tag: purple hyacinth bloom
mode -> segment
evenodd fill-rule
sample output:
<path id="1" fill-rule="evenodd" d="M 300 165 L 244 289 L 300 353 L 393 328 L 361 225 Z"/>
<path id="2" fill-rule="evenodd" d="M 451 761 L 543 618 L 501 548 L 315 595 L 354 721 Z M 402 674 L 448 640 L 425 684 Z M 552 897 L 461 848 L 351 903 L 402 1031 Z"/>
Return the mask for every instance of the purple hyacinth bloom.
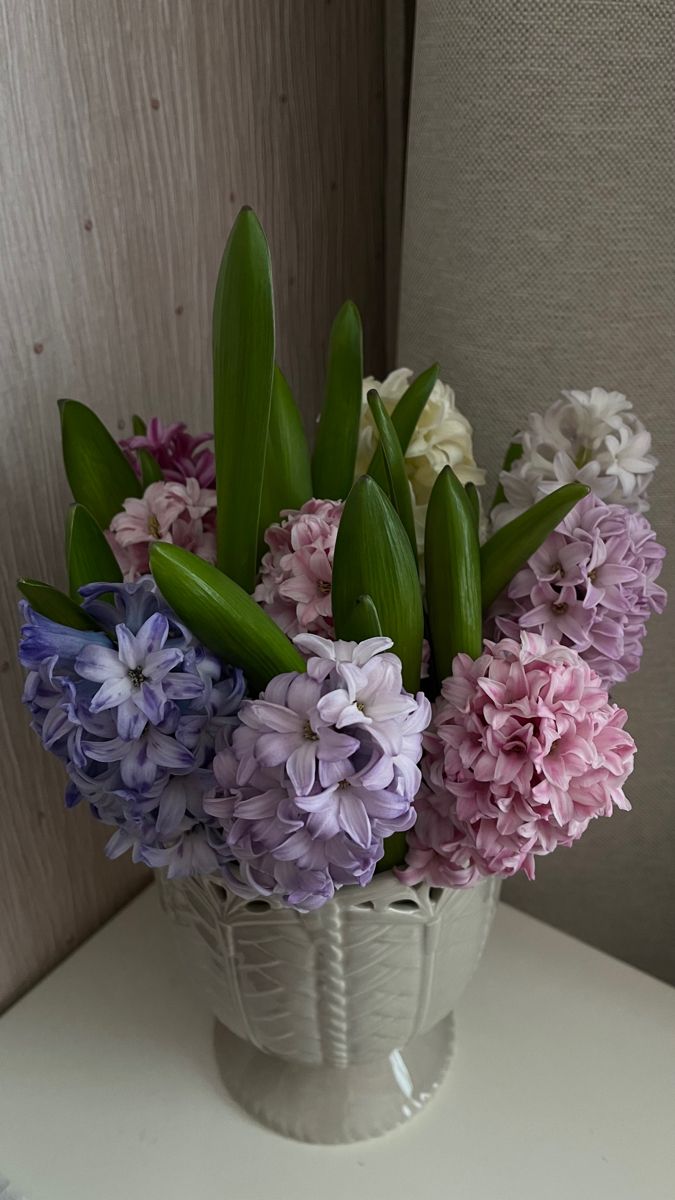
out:
<path id="1" fill-rule="evenodd" d="M 310 653 L 306 674 L 289 673 L 275 677 L 258 700 L 244 702 L 239 714 L 241 723 L 224 743 L 213 763 L 219 790 L 204 799 L 204 809 L 220 823 L 235 862 L 222 868 L 230 887 L 244 895 L 279 895 L 285 904 L 304 910 L 320 907 L 344 884 L 367 884 L 383 851 L 383 842 L 391 833 L 408 829 L 416 819 L 412 803 L 420 782 L 421 735 L 430 720 L 430 705 L 422 693 L 412 697 L 402 688 L 400 659 L 387 652 L 391 639 L 377 638 L 357 644 L 300 635 L 295 642 Z"/>
<path id="2" fill-rule="evenodd" d="M 170 626 L 169 639 L 172 643 L 189 645 L 195 642 L 190 631 L 171 610 L 162 597 L 151 575 L 146 575 L 133 582 L 115 583 L 92 583 L 84 586 L 79 590 L 83 598 L 82 607 L 106 633 L 113 637 L 117 624 L 124 624 L 135 635 L 150 616 L 158 612 L 166 616 Z"/>
<path id="3" fill-rule="evenodd" d="M 166 867 L 169 873 L 214 868 L 232 857 L 216 821 L 203 809 L 202 794 L 215 786 L 212 765 L 217 738 L 233 725 L 246 688 L 242 671 L 226 666 L 199 643 L 166 605 L 153 580 L 148 577 L 131 584 L 94 583 L 82 589 L 85 608 L 106 632 L 79 631 L 58 625 L 35 613 L 24 601 L 22 608 L 25 621 L 21 632 L 20 659 L 29 669 L 23 696 L 43 745 L 65 763 L 69 778 L 65 800 L 69 807 L 84 798 L 96 818 L 116 829 L 106 851 L 114 856 L 130 848 L 135 861 Z"/>
<path id="4" fill-rule="evenodd" d="M 148 721 L 157 726 L 164 719 L 169 700 L 196 699 L 203 690 L 203 682 L 197 674 L 174 673 L 174 668 L 183 663 L 184 653 L 176 648 L 164 648 L 170 628 L 166 617 L 158 612 L 147 619 L 135 635 L 124 624 L 116 625 L 117 650 L 96 645 L 87 645 L 75 660 L 75 672 L 81 676 L 100 685 L 88 705 L 92 714 L 114 708 L 120 737 L 127 741 L 139 738 Z"/>
<path id="5" fill-rule="evenodd" d="M 85 645 L 109 646 L 109 640 L 103 632 L 77 630 L 54 622 L 35 611 L 26 600 L 21 600 L 19 606 L 23 622 L 21 629 L 19 656 L 21 664 L 26 668 L 39 670 L 41 666 L 51 658 L 58 658 L 59 662 L 71 666 Z"/>
<path id="6" fill-rule="evenodd" d="M 521 630 L 543 635 L 549 644 L 556 642 L 575 648 L 606 684 L 621 681 L 639 667 L 648 616 L 663 611 L 667 592 L 656 583 L 665 554 L 646 518 L 618 504 L 608 504 L 591 494 L 580 501 L 516 576 L 491 608 L 492 630 L 518 641 Z"/>

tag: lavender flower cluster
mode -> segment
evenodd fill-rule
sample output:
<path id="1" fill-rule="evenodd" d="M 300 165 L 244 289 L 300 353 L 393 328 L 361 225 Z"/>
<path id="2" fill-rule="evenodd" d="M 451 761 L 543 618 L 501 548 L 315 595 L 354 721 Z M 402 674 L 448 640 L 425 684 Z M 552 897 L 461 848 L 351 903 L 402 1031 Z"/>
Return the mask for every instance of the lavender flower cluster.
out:
<path id="1" fill-rule="evenodd" d="M 574 648 L 606 684 L 621 681 L 639 668 L 648 616 L 663 611 L 667 592 L 656 582 L 666 553 L 646 518 L 619 504 L 608 504 L 592 494 L 581 500 L 510 583 L 505 593 L 494 604 L 492 614 L 497 635 L 518 639 L 522 630 L 542 635 L 549 645 L 557 644 Z"/>
<path id="2" fill-rule="evenodd" d="M 231 888 L 246 897 L 277 895 L 287 904 L 307 911 L 323 905 L 342 884 L 368 884 L 383 853 L 383 838 L 411 827 L 416 816 L 412 804 L 421 782 L 422 734 L 432 716 L 429 702 L 421 692 L 415 697 L 403 690 L 400 659 L 388 652 L 392 640 L 378 636 L 360 643 L 333 641 L 309 634 L 296 637 L 295 643 L 308 657 L 307 674 L 289 673 L 275 677 L 258 700 L 245 701 L 240 710 L 241 723 L 215 758 L 214 769 L 220 789 L 203 803 L 206 811 L 220 822 L 237 865 L 222 867 Z"/>
<path id="3" fill-rule="evenodd" d="M 64 761 L 69 778 L 65 801 L 70 807 L 84 798 L 95 817 L 116 829 L 106 848 L 112 858 L 130 848 L 135 861 L 168 869 L 169 876 L 215 871 L 229 854 L 221 828 L 203 807 L 204 793 L 213 786 L 212 764 L 216 737 L 234 721 L 245 691 L 245 681 L 240 670 L 227 667 L 200 645 L 165 604 L 152 579 L 148 576 L 130 584 L 90 584 L 82 590 L 84 610 L 97 622 L 100 631 L 79 631 L 52 622 L 24 603 L 19 658 L 28 671 L 23 697 L 44 747 Z"/>

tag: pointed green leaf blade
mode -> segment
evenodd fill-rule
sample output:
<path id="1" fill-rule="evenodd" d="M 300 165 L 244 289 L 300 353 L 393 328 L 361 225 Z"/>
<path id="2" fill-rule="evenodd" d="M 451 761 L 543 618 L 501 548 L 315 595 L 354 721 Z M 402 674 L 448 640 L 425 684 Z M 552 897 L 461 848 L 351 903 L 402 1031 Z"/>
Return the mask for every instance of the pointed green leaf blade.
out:
<path id="1" fill-rule="evenodd" d="M 512 466 L 523 454 L 523 447 L 521 443 L 513 441 L 509 446 L 506 452 L 501 469 L 502 472 L 508 472 Z M 501 480 L 497 486 L 490 510 L 491 511 L 499 504 L 505 501 L 506 497 Z"/>
<path id="2" fill-rule="evenodd" d="M 325 400 L 317 432 L 312 465 L 313 492 L 318 499 L 344 500 L 348 494 L 354 479 L 361 413 L 363 368 L 362 329 L 360 314 L 355 304 L 348 300 L 338 312 L 332 327 L 330 336 Z"/>
<path id="3" fill-rule="evenodd" d="M 277 365 L 274 372 L 271 407 L 261 505 L 259 557 L 264 549 L 263 534 L 271 524 L 277 522 L 281 511 L 286 508 L 299 509 L 312 495 L 312 487 L 309 450 L 301 415 L 285 378 Z"/>
<path id="4" fill-rule="evenodd" d="M 454 655 L 465 652 L 476 659 L 482 651 L 482 619 L 479 542 L 471 505 L 461 484 L 450 467 L 446 465 L 437 478 L 428 503 L 425 536 L 425 575 L 433 660 L 439 682 L 450 676 Z"/>
<path id="5" fill-rule="evenodd" d="M 383 488 L 393 505 L 407 533 L 415 560 L 417 556 L 417 544 L 410 486 L 407 477 L 402 449 L 392 422 L 376 390 L 372 388 L 368 393 L 367 400 L 378 432 L 385 470 L 386 484 Z"/>
<path id="6" fill-rule="evenodd" d="M 169 543 L 156 542 L 151 549 L 150 557 L 152 574 L 167 603 L 189 627 L 196 637 L 227 663 L 242 667 L 249 683 L 251 694 L 258 694 L 274 676 L 283 672 L 306 670 L 305 661 L 289 639 L 244 590 L 215 567 L 189 552 Z"/>
<path id="7" fill-rule="evenodd" d="M 122 510 L 124 501 L 131 497 L 139 497 L 142 493 L 138 479 L 119 446 L 95 413 L 88 406 L 73 400 L 60 401 L 63 456 L 66 473 L 74 499 L 88 510 L 102 529 L 107 528 L 115 515 Z"/>
<path id="8" fill-rule="evenodd" d="M 480 524 L 480 500 L 478 491 L 476 485 L 470 481 L 464 485 L 467 498 L 469 502 L 476 529 L 479 532 Z"/>
<path id="9" fill-rule="evenodd" d="M 153 483 L 158 482 L 163 480 L 163 473 L 157 461 L 149 451 L 143 450 L 139 450 L 138 454 L 141 471 L 141 479 L 143 491 Z"/>
<path id="10" fill-rule="evenodd" d="M 154 482 L 163 481 L 163 473 L 156 459 L 149 451 L 139 449 L 137 453 L 141 471 L 141 483 L 144 490 Z M 145 436 L 147 429 L 146 422 L 135 413 L 132 418 L 132 428 L 135 436 Z"/>
<path id="11" fill-rule="evenodd" d="M 98 628 L 95 623 L 70 597 L 48 584 L 34 580 L 21 578 L 17 581 L 17 585 L 22 594 L 36 612 L 59 624 L 80 630 L 90 630 Z"/>
<path id="12" fill-rule="evenodd" d="M 345 626 L 347 640 L 356 641 L 364 641 L 371 638 L 382 636 L 382 630 L 377 609 L 370 595 L 364 594 L 357 599 Z"/>
<path id="13" fill-rule="evenodd" d="M 419 684 L 423 628 L 421 592 L 416 564 L 407 535 L 392 505 L 378 485 L 367 475 L 355 483 L 348 496 L 340 524 L 334 554 L 332 585 L 333 614 L 337 639 L 349 637 L 350 621 L 355 606 L 362 595 L 369 594 L 376 608 L 383 634 L 393 639 L 393 650 L 402 660 L 404 685 L 410 692 L 416 692 Z"/>
<path id="14" fill-rule="evenodd" d="M 390 417 L 400 443 L 404 458 L 416 427 L 439 375 L 439 365 L 435 364 L 414 379 L 396 405 Z M 384 466 L 380 448 L 378 446 L 367 472 L 384 488 Z"/>
<path id="15" fill-rule="evenodd" d="M 274 319 L 270 254 L 264 232 L 251 209 L 243 207 L 235 221 L 224 252 L 216 289 L 213 317 L 214 428 L 216 469 L 218 566 L 248 593 L 253 591 L 257 570 L 261 500 L 271 403 L 274 362 Z"/>
<path id="16" fill-rule="evenodd" d="M 488 608 L 517 572 L 579 501 L 589 494 L 589 488 L 579 483 L 571 483 L 563 486 L 543 498 L 525 512 L 498 530 L 481 548 L 481 566 L 483 605 L 484 610 Z"/>
<path id="17" fill-rule="evenodd" d="M 80 602 L 78 589 L 86 584 L 96 582 L 121 582 L 123 576 L 114 554 L 102 531 L 90 513 L 81 504 L 74 504 L 69 509 L 66 532 L 66 550 L 69 585 L 72 598 L 76 603 Z"/>

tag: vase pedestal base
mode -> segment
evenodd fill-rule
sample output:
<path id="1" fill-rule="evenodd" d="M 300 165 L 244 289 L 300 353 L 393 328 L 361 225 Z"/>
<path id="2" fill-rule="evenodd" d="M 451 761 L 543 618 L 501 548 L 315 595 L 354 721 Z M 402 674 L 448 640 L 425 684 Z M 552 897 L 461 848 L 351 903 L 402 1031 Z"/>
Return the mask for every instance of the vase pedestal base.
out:
<path id="1" fill-rule="evenodd" d="M 237 1037 L 218 1021 L 215 1028 L 215 1049 L 221 1075 L 228 1091 L 241 1107 L 261 1123 L 285 1136 L 310 1143 L 337 1144 L 369 1139 L 382 1135 L 416 1115 L 433 1096 L 448 1069 L 453 1049 L 453 1019 L 451 1013 L 425 1034 L 417 1036 L 400 1051 L 394 1051 L 385 1059 L 339 1067 L 303 1065 L 265 1053 Z"/>

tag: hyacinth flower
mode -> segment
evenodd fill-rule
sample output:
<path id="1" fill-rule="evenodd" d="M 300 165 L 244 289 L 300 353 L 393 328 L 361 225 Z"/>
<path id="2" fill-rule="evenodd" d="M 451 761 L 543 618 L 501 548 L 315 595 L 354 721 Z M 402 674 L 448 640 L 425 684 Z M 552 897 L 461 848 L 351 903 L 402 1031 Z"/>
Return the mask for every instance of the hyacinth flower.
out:
<path id="1" fill-rule="evenodd" d="M 190 478 L 184 483 L 158 481 L 150 484 L 140 498 L 132 497 L 125 500 L 122 511 L 114 516 L 106 533 L 125 580 L 132 581 L 149 573 L 149 549 L 155 541 L 167 541 L 181 546 L 213 563 L 216 557 L 215 524 L 216 495 L 212 489 L 202 488 L 196 478 Z"/>
<path id="2" fill-rule="evenodd" d="M 473 448 L 473 430 L 465 415 L 458 409 L 452 388 L 437 377 L 436 372 L 425 403 L 405 452 L 405 467 L 411 490 L 418 551 L 423 555 L 425 526 L 427 507 L 436 478 L 447 464 L 451 467 L 462 484 L 471 483 L 479 487 L 485 483 L 485 472 L 476 464 Z M 406 368 L 397 368 L 381 382 L 370 376 L 363 380 L 360 430 L 356 463 L 356 478 L 367 472 L 378 447 L 379 433 L 368 403 L 368 393 L 375 388 L 391 418 L 402 403 L 407 405 L 413 381 L 413 372 Z"/>
<path id="3" fill-rule="evenodd" d="M 204 801 L 207 812 L 220 821 L 238 869 L 228 868 L 228 881 L 240 895 L 277 895 L 292 906 L 311 910 L 332 897 L 335 888 L 347 882 L 367 884 L 384 852 L 384 838 L 410 827 L 415 816 L 412 804 L 421 779 L 418 764 L 422 751 L 422 734 L 430 718 L 430 704 L 420 691 L 415 698 L 403 689 L 400 659 L 388 652 L 392 644 L 389 638 L 372 638 L 360 643 L 329 641 L 312 636 L 306 672 L 286 674 L 273 678 L 258 700 L 246 700 L 240 710 L 240 724 L 213 763 L 220 790 Z"/>
<path id="4" fill-rule="evenodd" d="M 120 441 L 120 445 L 127 455 L 139 478 L 141 477 L 141 453 L 144 452 L 152 456 L 165 480 L 184 484 L 195 478 L 202 488 L 212 488 L 215 481 L 215 460 L 212 450 L 205 445 L 213 439 L 211 432 L 194 436 L 190 434 L 184 422 L 175 422 L 165 426 L 158 417 L 152 417 L 145 427 L 143 422 L 137 421 L 142 430 L 131 437 Z"/>
<path id="5" fill-rule="evenodd" d="M 265 531 L 265 542 L 268 548 L 260 563 L 260 581 L 254 590 L 254 597 L 290 638 L 304 632 L 331 637 L 334 628 L 332 612 L 332 573 L 335 544 L 343 507 L 343 503 L 310 499 L 299 510 L 282 510 L 280 521 L 273 524 Z"/>
<path id="6" fill-rule="evenodd" d="M 607 504 L 591 494 L 575 507 L 511 581 L 492 608 L 493 628 L 501 635 L 518 638 L 521 629 L 541 634 L 548 643 L 574 647 L 606 684 L 620 682 L 639 668 L 648 617 L 663 610 L 667 596 L 657 581 L 666 551 L 657 543 L 655 533 L 645 517 L 618 504 Z"/>
<path id="7" fill-rule="evenodd" d="M 364 371 L 360 315 L 351 301 L 340 308 L 330 333 L 324 403 L 311 456 L 293 392 L 275 362 L 275 326 L 269 249 L 256 217 L 244 208 L 234 224 L 219 272 L 213 315 L 213 452 L 184 425 L 134 419 L 134 436 L 120 446 L 88 407 L 71 400 L 60 406 L 64 464 L 75 504 L 67 525 L 68 596 L 38 581 L 21 581 L 25 600 L 20 654 L 28 673 L 24 698 L 43 744 L 66 764 L 68 804 L 83 800 L 114 831 L 107 849 L 175 874 L 215 873 L 234 891 L 307 910 L 326 904 L 340 887 L 367 884 L 376 871 L 395 869 L 411 884 L 464 887 L 492 874 L 533 873 L 535 857 L 577 840 L 592 818 L 629 806 L 623 791 L 634 751 L 622 711 L 610 704 L 604 685 L 637 666 L 647 614 L 662 609 L 665 597 L 656 581 L 663 553 L 640 514 L 654 467 L 649 436 L 619 393 L 571 393 L 528 427 L 510 458 L 491 537 L 479 536 L 482 518 L 471 430 L 433 366 L 415 378 L 400 370 L 378 385 Z"/>
<path id="8" fill-rule="evenodd" d="M 511 461 L 501 473 L 497 500 L 491 512 L 492 528 L 498 528 L 528 509 L 536 500 L 564 484 L 576 480 L 588 486 L 593 494 L 609 503 L 622 504 L 637 514 L 649 510 L 647 491 L 658 463 L 651 450 L 651 436 L 635 413 L 632 404 L 623 394 L 595 387 L 588 392 L 577 390 L 564 391 L 560 399 L 549 405 L 543 414 L 531 413 L 526 428 L 515 440 L 517 449 Z"/>
<path id="9" fill-rule="evenodd" d="M 425 740 L 425 787 L 417 798 L 418 820 L 410 835 L 407 865 L 400 877 L 411 884 L 424 879 L 438 886 L 467 886 L 488 875 L 511 876 L 520 870 L 534 879 L 535 856 L 549 854 L 560 845 L 569 846 L 583 834 L 592 819 L 631 808 L 622 788 L 632 770 L 635 744 L 625 728 L 626 712 L 610 702 L 602 681 L 575 650 L 552 645 L 539 635 L 523 633 L 518 641 L 486 642 L 484 652 L 476 661 L 463 654 L 455 658 L 452 675 L 444 681 Z"/>
<path id="10" fill-rule="evenodd" d="M 22 602 L 24 620 L 19 650 L 21 662 L 29 669 L 23 697 L 44 746 L 64 761 L 69 777 L 66 799 L 70 806 L 85 799 L 94 816 L 117 829 L 107 848 L 113 856 L 129 848 L 137 861 L 166 866 L 171 874 L 182 873 L 186 862 L 206 861 L 213 870 L 226 850 L 202 805 L 203 794 L 214 782 L 211 766 L 218 734 L 234 720 L 246 688 L 242 672 L 223 665 L 200 644 L 171 613 L 150 577 L 133 584 L 93 584 L 84 589 L 83 610 L 98 618 L 98 631 L 77 630 L 54 623 Z M 189 857 L 183 845 L 190 841 Z"/>

